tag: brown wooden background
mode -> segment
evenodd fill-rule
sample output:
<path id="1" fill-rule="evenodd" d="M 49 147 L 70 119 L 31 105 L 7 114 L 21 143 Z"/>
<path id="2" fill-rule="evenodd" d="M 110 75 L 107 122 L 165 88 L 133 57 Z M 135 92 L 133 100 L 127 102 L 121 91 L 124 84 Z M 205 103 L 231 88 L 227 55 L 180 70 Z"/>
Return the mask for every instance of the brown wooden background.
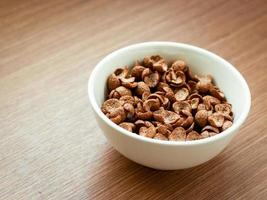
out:
<path id="1" fill-rule="evenodd" d="M 267 112 L 267 52 L 267 2 L 263 0 L 228 1 L 224 0 L 166 1 L 157 0 L 153 1 L 116 1 L 100 0 L 94 1 L 76 0 L 68 1 L 60 0 L 38 1 L 0 0 L 0 199 L 156 199 L 267 199 L 267 138 L 266 134 Z M 188 43 L 208 49 L 220 55 L 235 65 L 245 77 L 249 84 L 252 95 L 252 108 L 249 118 L 238 134 L 224 152 L 209 162 L 198 167 L 186 170 L 174 171 L 158 171 L 143 167 L 124 158 L 111 147 L 101 133 L 92 114 L 87 97 L 87 81 L 91 71 L 98 61 L 113 50 L 133 43 L 154 40 L 162 40 Z"/>

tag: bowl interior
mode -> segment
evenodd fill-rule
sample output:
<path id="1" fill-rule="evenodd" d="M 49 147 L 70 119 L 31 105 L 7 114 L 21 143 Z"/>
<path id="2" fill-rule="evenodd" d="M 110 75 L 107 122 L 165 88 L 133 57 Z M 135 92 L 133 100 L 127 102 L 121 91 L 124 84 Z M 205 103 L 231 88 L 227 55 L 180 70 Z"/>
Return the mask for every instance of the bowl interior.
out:
<path id="1" fill-rule="evenodd" d="M 89 92 L 92 92 L 99 110 L 105 98 L 106 91 L 107 89 L 106 84 L 108 76 L 117 68 L 125 66 L 132 66 L 136 60 L 141 60 L 146 56 L 159 54 L 169 62 L 179 59 L 185 60 L 187 64 L 191 69 L 194 74 L 201 75 L 205 75 L 209 74 L 213 76 L 215 84 L 224 92 L 228 101 L 233 105 L 234 123 L 239 120 L 243 114 L 243 121 L 244 121 L 250 106 L 250 95 L 248 87 L 245 81 L 238 71 L 233 66 L 223 59 L 216 55 L 200 48 L 188 45 L 168 42 L 151 42 L 149 43 L 143 43 L 123 48 L 116 51 L 110 54 L 101 61 L 94 70 L 90 79 L 93 92 L 89 89 Z"/>

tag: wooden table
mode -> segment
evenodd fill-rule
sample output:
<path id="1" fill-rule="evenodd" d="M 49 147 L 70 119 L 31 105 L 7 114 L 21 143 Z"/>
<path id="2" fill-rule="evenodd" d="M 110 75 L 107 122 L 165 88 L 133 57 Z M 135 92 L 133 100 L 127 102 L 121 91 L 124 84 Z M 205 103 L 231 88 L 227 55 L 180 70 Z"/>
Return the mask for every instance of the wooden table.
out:
<path id="1" fill-rule="evenodd" d="M 267 61 L 267 4 L 265 0 L 245 1 L 203 1 L 199 0 L 193 1 L 110 1 L 106 0 L 90 1 L 75 0 L 69 1 L 60 0 L 38 1 L 0 0 L 0 199 L 105 199 L 253 199 L 267 199 L 267 193 L 267 91 L 266 87 Z M 96 123 L 87 99 L 87 81 L 91 71 L 98 61 L 114 50 L 133 43 L 157 40 L 175 41 L 193 44 L 215 52 L 235 65 L 248 81 L 252 95 L 252 107 L 248 120 L 228 147 L 218 156 L 207 163 L 191 169 L 175 171 L 158 171 L 135 164 L 117 153 L 107 142 Z"/>

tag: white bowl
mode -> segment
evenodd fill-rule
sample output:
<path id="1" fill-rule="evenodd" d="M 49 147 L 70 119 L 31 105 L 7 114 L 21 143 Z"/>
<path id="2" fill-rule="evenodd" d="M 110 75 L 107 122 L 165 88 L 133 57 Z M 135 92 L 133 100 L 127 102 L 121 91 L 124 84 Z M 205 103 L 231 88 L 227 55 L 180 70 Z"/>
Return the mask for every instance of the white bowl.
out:
<path id="1" fill-rule="evenodd" d="M 88 85 L 88 89 L 89 99 L 98 123 L 107 139 L 116 150 L 126 157 L 135 162 L 148 167 L 165 170 L 172 170 L 192 167 L 203 163 L 213 158 L 221 152 L 231 140 L 245 120 L 249 113 L 251 102 L 251 95 L 247 83 L 239 72 L 229 63 L 220 57 L 206 50 L 193 46 L 185 44 L 170 42 L 148 42 L 146 43 L 140 43 L 125 47 L 115 51 L 108 55 L 98 63 L 91 74 Z M 176 59 L 181 59 L 185 60 L 195 74 L 202 75 L 211 74 L 219 87 L 225 94 L 228 101 L 233 105 L 234 120 L 233 124 L 230 128 L 219 134 L 209 138 L 193 141 L 164 141 L 147 138 L 131 133 L 115 124 L 106 117 L 102 112 L 100 108 L 105 99 L 107 78 L 116 68 L 128 65 L 129 66 L 133 65 L 136 60 L 141 60 L 144 56 L 158 54 L 167 60 L 172 61 Z"/>

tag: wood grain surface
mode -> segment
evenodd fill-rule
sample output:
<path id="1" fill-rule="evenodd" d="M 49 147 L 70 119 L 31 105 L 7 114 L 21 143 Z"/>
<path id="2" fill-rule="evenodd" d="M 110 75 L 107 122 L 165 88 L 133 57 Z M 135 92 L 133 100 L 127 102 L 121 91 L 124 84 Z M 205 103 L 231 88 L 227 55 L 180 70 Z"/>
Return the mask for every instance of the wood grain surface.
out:
<path id="1" fill-rule="evenodd" d="M 35 0 L 0 0 L 0 200 L 35 199 L 162 199 L 267 199 L 267 77 L 267 4 L 266 0 L 214 1 L 210 0 L 148 1 L 74 0 L 70 1 L 58 0 L 39 1 Z M 100 59 L 114 50 L 133 43 L 158 40 L 184 42 L 202 47 L 214 52 L 233 63 L 246 79 L 250 87 L 252 96 L 252 107 L 248 119 L 238 134 L 224 151 L 214 159 L 200 166 L 191 169 L 175 171 L 158 171 L 141 166 L 130 161 L 119 154 L 108 144 L 97 125 L 89 105 L 87 94 L 87 82 L 91 71 Z"/>

